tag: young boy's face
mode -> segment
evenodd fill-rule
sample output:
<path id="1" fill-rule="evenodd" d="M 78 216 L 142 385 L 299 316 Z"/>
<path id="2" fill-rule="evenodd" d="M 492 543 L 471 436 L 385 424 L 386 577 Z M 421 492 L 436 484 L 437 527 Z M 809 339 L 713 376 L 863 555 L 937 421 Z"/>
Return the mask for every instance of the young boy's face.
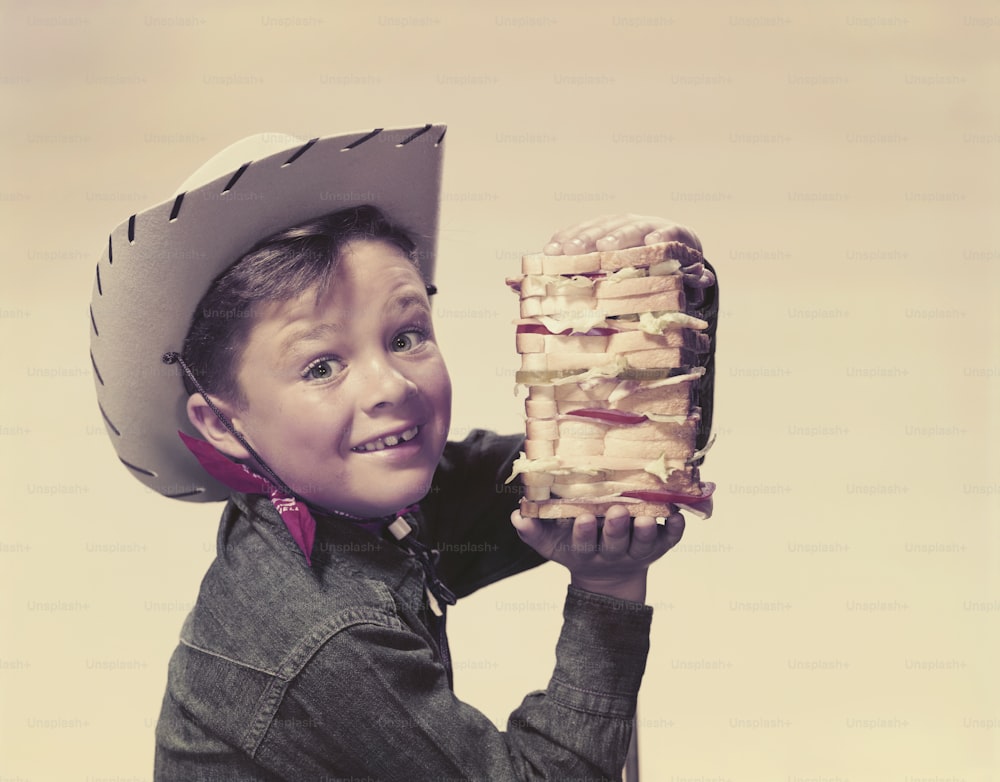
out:
<path id="1" fill-rule="evenodd" d="M 361 240 L 348 245 L 327 290 L 317 303 L 315 288 L 294 299 L 270 304 L 259 312 L 243 354 L 237 378 L 248 403 L 242 410 L 233 410 L 233 423 L 282 479 L 301 496 L 320 507 L 365 517 L 388 515 L 425 496 L 444 447 L 450 423 L 451 383 L 433 334 L 430 307 L 423 282 L 417 270 L 399 249 L 386 242 Z"/>

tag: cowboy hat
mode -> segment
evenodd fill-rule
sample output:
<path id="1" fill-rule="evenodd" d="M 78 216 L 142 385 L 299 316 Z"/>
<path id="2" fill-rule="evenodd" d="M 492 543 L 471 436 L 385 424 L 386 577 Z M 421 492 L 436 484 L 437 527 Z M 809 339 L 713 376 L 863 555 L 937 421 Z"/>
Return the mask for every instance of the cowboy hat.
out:
<path id="1" fill-rule="evenodd" d="M 91 356 L 100 411 L 120 461 L 143 483 L 167 497 L 198 501 L 222 500 L 230 490 L 209 476 L 179 438 L 178 430 L 197 436 L 188 419 L 182 369 L 162 362 L 164 354 L 180 351 L 198 302 L 216 277 L 262 239 L 278 231 L 334 211 L 370 203 L 379 208 L 415 240 L 423 274 L 429 283 L 433 278 L 445 126 L 430 124 L 418 127 L 373 130 L 306 140 L 275 133 L 252 135 L 224 149 L 199 168 L 170 199 L 128 218 L 112 232 L 97 266 L 91 305 Z"/>

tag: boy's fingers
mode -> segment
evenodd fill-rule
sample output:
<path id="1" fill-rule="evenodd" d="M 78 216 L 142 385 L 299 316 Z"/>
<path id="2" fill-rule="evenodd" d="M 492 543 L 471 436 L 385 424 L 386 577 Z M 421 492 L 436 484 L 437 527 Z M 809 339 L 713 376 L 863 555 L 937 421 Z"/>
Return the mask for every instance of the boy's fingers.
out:
<path id="1" fill-rule="evenodd" d="M 572 255 L 592 252 L 598 249 L 597 241 L 612 232 L 640 218 L 634 215 L 606 215 L 563 230 L 554 235 L 549 245 L 545 248 L 547 253 L 549 247 L 558 244 L 560 248 L 561 254 Z"/>
<path id="2" fill-rule="evenodd" d="M 633 523 L 631 544 L 629 548 L 629 553 L 632 558 L 641 560 L 652 556 L 658 547 L 659 529 L 656 520 L 653 516 L 637 516 Z"/>
<path id="3" fill-rule="evenodd" d="M 666 547 L 665 551 L 675 546 L 682 538 L 685 528 L 685 517 L 679 512 L 674 512 L 667 518 L 665 523 L 666 529 Z"/>
<path id="4" fill-rule="evenodd" d="M 652 218 L 640 218 L 617 227 L 611 228 L 603 236 L 596 238 L 596 249 L 602 251 L 611 251 L 657 243 L 648 240 L 648 236 L 660 236 L 661 232 L 667 230 L 662 219 Z M 657 241 L 669 241 L 664 238 Z"/>
<path id="5" fill-rule="evenodd" d="M 700 279 L 705 270 L 704 262 L 696 261 L 685 266 L 684 271 L 685 283 L 690 284 L 694 281 Z"/>
<path id="6" fill-rule="evenodd" d="M 567 241 L 577 235 L 578 233 L 612 221 L 619 217 L 629 217 L 629 215 L 622 215 L 604 214 L 566 227 L 554 233 L 549 241 L 557 244 Z"/>
<path id="7" fill-rule="evenodd" d="M 597 551 L 598 531 L 597 518 L 591 514 L 584 514 L 575 519 L 571 535 L 571 548 L 574 553 L 593 554 Z"/>
<path id="8" fill-rule="evenodd" d="M 544 247 L 543 252 L 550 255 L 571 255 L 599 251 L 610 251 L 671 241 L 678 241 L 701 251 L 700 239 L 689 228 L 672 222 L 664 218 L 631 214 L 603 215 L 556 232 Z"/>
<path id="9" fill-rule="evenodd" d="M 684 276 L 684 284 L 690 288 L 699 288 L 699 289 L 711 287 L 715 282 L 715 275 L 700 262 L 686 268 Z"/>
<path id="10" fill-rule="evenodd" d="M 670 223 L 660 227 L 645 236 L 644 240 L 646 245 L 664 242 L 677 241 L 694 248 L 701 252 L 702 248 L 701 242 L 695 233 L 690 229 L 685 226 L 674 223 Z"/>
<path id="11" fill-rule="evenodd" d="M 601 551 L 608 558 L 616 558 L 625 554 L 629 550 L 630 528 L 630 518 L 626 509 L 621 506 L 613 506 L 606 514 L 601 537 Z"/>
<path id="12" fill-rule="evenodd" d="M 524 542 L 533 545 L 533 543 L 538 542 L 541 536 L 542 524 L 539 519 L 523 517 L 519 510 L 514 510 L 511 515 L 511 522 L 519 536 Z"/>

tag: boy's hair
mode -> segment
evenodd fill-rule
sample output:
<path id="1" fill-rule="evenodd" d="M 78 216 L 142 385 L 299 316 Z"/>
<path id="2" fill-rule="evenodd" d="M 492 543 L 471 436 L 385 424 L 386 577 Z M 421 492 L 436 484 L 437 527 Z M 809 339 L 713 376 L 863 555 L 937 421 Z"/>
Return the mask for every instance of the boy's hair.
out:
<path id="1" fill-rule="evenodd" d="M 317 288 L 317 300 L 323 295 L 338 266 L 344 246 L 354 240 L 382 240 L 395 245 L 419 268 L 415 243 L 404 230 L 393 224 L 375 206 L 365 205 L 334 212 L 283 230 L 263 240 L 216 278 L 199 303 L 184 343 L 182 354 L 191 371 L 206 391 L 244 408 L 248 402 L 237 378 L 241 358 L 255 320 L 257 306 L 268 302 L 289 300 L 312 288 Z M 185 378 L 188 394 L 196 392 L 189 380 Z"/>

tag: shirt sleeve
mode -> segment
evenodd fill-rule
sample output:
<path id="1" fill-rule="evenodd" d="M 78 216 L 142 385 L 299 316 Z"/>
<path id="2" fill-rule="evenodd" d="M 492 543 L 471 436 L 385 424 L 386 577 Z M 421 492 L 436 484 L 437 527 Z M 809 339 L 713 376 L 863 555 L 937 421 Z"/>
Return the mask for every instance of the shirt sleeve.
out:
<path id="1" fill-rule="evenodd" d="M 488 584 L 542 564 L 546 560 L 521 540 L 510 522 L 511 512 L 518 507 L 522 492 L 520 479 L 505 483 L 511 474 L 513 462 L 523 449 L 524 435 L 500 435 L 484 430 L 473 430 L 464 440 L 448 443 L 434 477 L 431 491 L 421 502 L 421 510 L 428 526 L 424 541 L 439 551 L 438 573 L 446 585 L 460 598 Z"/>
<path id="2" fill-rule="evenodd" d="M 546 690 L 529 694 L 509 719 L 506 731 L 500 731 L 479 711 L 456 699 L 448 686 L 446 673 L 427 644 L 392 615 L 386 614 L 385 621 L 361 621 L 330 638 L 300 673 L 289 682 L 273 720 L 254 758 L 284 780 L 363 779 L 383 782 L 469 780 L 485 782 L 586 779 L 593 782 L 619 779 L 627 750 L 638 689 L 645 667 L 652 608 L 569 587 L 554 672 Z"/>

